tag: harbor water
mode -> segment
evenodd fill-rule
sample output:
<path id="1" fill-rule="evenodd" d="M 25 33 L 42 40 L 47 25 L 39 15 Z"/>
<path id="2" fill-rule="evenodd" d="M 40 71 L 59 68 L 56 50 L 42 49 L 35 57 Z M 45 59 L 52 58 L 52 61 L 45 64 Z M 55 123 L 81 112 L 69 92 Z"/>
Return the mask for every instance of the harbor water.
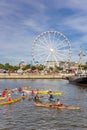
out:
<path id="1" fill-rule="evenodd" d="M 24 100 L 20 100 L 22 101 L 11 105 L 0 106 L 0 130 L 87 130 L 87 88 L 82 87 L 70 84 L 68 81 L 69 80 L 65 80 L 61 79 L 62 80 L 56 79 L 34 79 L 14 79 L 16 80 L 10 79 L 6 80 L 2 79 L 0 81 L 0 90 L 2 90 L 6 88 L 12 88 L 10 89 L 17 88 L 26 86 L 30 86 L 30 88 L 31 90 L 36 89 L 44 90 L 48 90 L 50 89 L 54 91 L 58 91 L 62 92 L 62 96 L 56 97 L 54 98 L 59 98 L 64 105 L 75 106 L 80 106 L 80 110 L 73 110 L 61 109 L 63 110 L 53 108 L 49 108 L 39 107 L 35 106 L 34 102 L 33 100 L 29 101 L 27 98 Z M 48 97 L 46 96 L 45 98 L 45 95 L 43 99 L 40 100 L 47 100 Z"/>

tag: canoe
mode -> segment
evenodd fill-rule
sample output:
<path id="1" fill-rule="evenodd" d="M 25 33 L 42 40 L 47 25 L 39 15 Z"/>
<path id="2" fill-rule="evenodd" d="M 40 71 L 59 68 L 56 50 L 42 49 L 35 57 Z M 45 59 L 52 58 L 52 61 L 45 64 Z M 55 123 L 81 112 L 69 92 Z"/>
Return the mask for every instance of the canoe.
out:
<path id="1" fill-rule="evenodd" d="M 12 104 L 18 102 L 22 101 L 21 100 L 21 98 L 18 98 L 14 99 L 12 101 L 8 101 L 0 102 L 0 105 L 7 105 Z"/>
<path id="2" fill-rule="evenodd" d="M 50 93 L 47 91 L 40 91 L 40 90 L 36 92 L 39 94 L 44 94 L 45 95 Z M 62 94 L 62 92 L 57 92 L 59 91 L 54 92 L 53 90 L 52 94 L 57 96 L 61 96 Z"/>
<path id="3" fill-rule="evenodd" d="M 44 107 L 50 108 L 48 107 L 52 108 L 63 109 L 80 109 L 80 107 L 78 106 L 66 106 L 64 105 L 60 106 L 53 104 L 48 104 L 38 103 L 34 103 L 37 105 L 35 106 Z"/>

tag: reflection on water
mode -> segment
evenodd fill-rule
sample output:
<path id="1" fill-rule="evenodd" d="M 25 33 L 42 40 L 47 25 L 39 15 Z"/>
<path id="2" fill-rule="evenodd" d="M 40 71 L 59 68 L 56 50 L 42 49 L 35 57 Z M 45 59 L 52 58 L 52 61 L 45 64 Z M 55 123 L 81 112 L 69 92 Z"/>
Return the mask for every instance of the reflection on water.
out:
<path id="1" fill-rule="evenodd" d="M 23 100 L 21 102 L 13 104 L 14 105 L 1 106 L 0 109 L 0 130 L 87 130 L 87 88 L 84 88 L 70 84 L 69 84 L 67 80 L 44 80 L 46 79 L 42 80 L 38 79 L 39 80 L 0 80 L 0 90 L 2 90 L 4 88 L 13 88 L 18 87 L 31 86 L 31 90 L 36 88 L 44 90 L 48 90 L 51 89 L 55 91 L 61 91 L 63 96 L 59 97 L 63 104 L 68 105 L 80 106 L 82 108 L 79 110 L 61 110 L 57 109 L 49 108 L 36 107 L 33 101 Z"/>

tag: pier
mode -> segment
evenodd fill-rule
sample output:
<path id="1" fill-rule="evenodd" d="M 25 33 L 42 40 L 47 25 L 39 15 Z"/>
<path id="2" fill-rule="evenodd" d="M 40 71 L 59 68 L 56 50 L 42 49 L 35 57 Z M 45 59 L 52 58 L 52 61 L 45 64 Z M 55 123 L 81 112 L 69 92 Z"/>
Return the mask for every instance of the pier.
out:
<path id="1" fill-rule="evenodd" d="M 75 74 L 61 74 L 63 73 L 55 74 L 30 74 L 32 73 L 28 74 L 24 74 L 10 73 L 12 74 L 4 73 L 0 73 L 0 79 L 67 79 L 65 78 L 73 75 Z"/>

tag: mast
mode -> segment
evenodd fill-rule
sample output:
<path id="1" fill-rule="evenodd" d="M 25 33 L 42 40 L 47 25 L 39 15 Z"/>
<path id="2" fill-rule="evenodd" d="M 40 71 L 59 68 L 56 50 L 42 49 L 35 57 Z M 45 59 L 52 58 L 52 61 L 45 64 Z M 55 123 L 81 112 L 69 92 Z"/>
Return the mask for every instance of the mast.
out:
<path id="1" fill-rule="evenodd" d="M 81 72 L 82 70 L 82 60 L 83 52 L 81 47 L 80 46 L 79 57 L 79 66 Z"/>

